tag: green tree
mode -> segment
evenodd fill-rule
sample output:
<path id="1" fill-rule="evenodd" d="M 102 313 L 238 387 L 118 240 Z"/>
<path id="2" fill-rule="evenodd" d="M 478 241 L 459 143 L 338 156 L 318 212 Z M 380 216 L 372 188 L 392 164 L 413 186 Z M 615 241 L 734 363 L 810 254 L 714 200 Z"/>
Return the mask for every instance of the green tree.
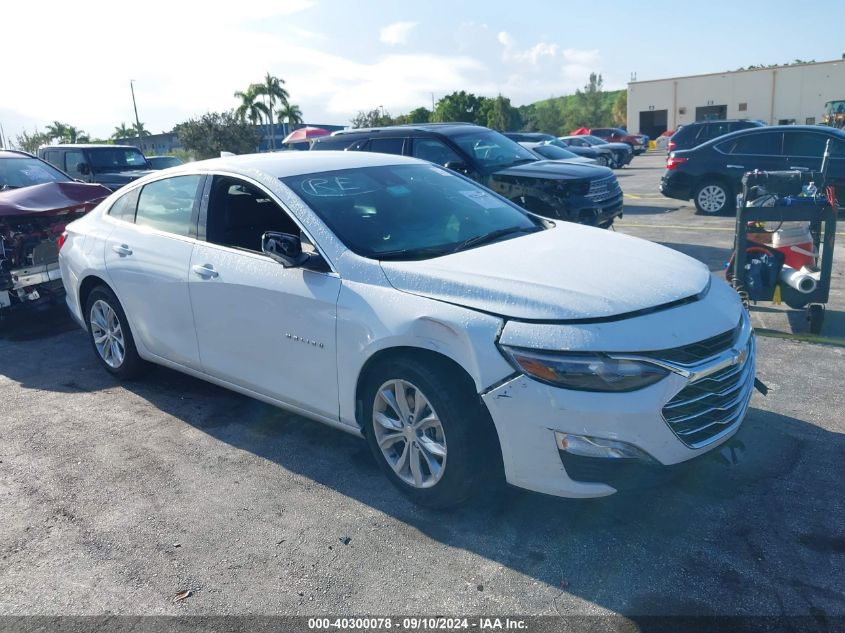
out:
<path id="1" fill-rule="evenodd" d="M 303 123 L 302 112 L 298 105 L 294 104 L 286 103 L 277 111 L 277 115 L 279 122 L 286 120 L 288 124 L 288 130 L 289 134 L 293 130 L 295 126 Z"/>
<path id="2" fill-rule="evenodd" d="M 85 143 L 89 142 L 89 135 L 80 129 L 70 124 L 55 121 L 46 127 L 46 133 L 52 142 L 63 143 Z"/>
<path id="3" fill-rule="evenodd" d="M 559 136 L 566 133 L 566 121 L 559 100 L 555 99 L 550 99 L 545 101 L 537 102 L 534 106 L 532 122 L 536 130 L 540 132 Z"/>
<path id="4" fill-rule="evenodd" d="M 432 113 L 431 111 L 424 107 L 418 107 L 410 112 L 396 117 L 394 121 L 397 124 L 417 124 L 430 122 Z"/>
<path id="5" fill-rule="evenodd" d="M 479 111 L 479 124 L 485 125 L 490 128 L 500 131 L 512 131 L 518 129 L 521 125 L 521 121 L 518 110 L 512 106 L 509 99 L 504 97 L 500 94 L 494 99 L 485 99 Z"/>
<path id="6" fill-rule="evenodd" d="M 263 98 L 267 111 L 267 117 L 269 126 L 270 138 L 270 150 L 275 149 L 275 141 L 273 113 L 276 108 L 277 103 L 281 106 L 287 105 L 289 94 L 283 86 L 284 80 L 267 72 L 263 83 L 255 85 L 255 92 Z"/>
<path id="7" fill-rule="evenodd" d="M 481 108 L 486 99 L 464 91 L 460 91 L 445 96 L 438 101 L 430 119 L 434 122 L 451 122 L 486 123 L 478 121 Z"/>
<path id="8" fill-rule="evenodd" d="M 53 140 L 49 133 L 39 133 L 36 128 L 32 133 L 30 133 L 24 129 L 21 134 L 16 136 L 15 147 L 24 151 L 35 154 L 40 146 L 48 144 Z"/>
<path id="9" fill-rule="evenodd" d="M 393 124 L 394 122 L 391 116 L 380 108 L 375 108 L 368 111 L 359 111 L 351 121 L 352 128 L 365 128 L 385 126 Z"/>
<path id="10" fill-rule="evenodd" d="M 237 154 L 254 152 L 258 143 L 259 138 L 254 126 L 237 116 L 234 111 L 207 113 L 198 118 L 188 120 L 175 126 L 174 131 L 177 135 L 182 145 L 198 159 L 218 157 L 223 150 Z"/>
<path id="11" fill-rule="evenodd" d="M 577 120 L 573 122 L 576 126 L 597 127 L 608 121 L 609 117 L 608 105 L 604 97 L 603 86 L 603 80 L 601 74 L 591 73 L 588 81 L 583 90 L 576 90 L 576 100 L 577 108 L 575 112 Z"/>
<path id="12" fill-rule="evenodd" d="M 111 136 L 112 139 L 119 139 L 128 138 L 134 136 L 132 127 L 127 127 L 125 123 L 121 121 L 121 125 L 115 127 L 112 135 Z"/>
<path id="13" fill-rule="evenodd" d="M 611 114 L 612 114 L 612 123 L 616 126 L 627 126 L 627 90 L 620 90 L 613 102 Z"/>
<path id="14" fill-rule="evenodd" d="M 258 125 L 268 114 L 267 106 L 260 100 L 260 95 L 256 92 L 257 88 L 257 84 L 252 84 L 244 91 L 236 91 L 233 96 L 241 100 L 241 102 L 235 111 L 236 115 L 242 120 L 248 120 L 254 125 Z"/>
<path id="15" fill-rule="evenodd" d="M 137 124 L 133 124 L 130 128 L 130 136 L 139 138 L 146 136 L 150 136 L 151 134 L 145 127 L 144 122 L 140 122 Z"/>

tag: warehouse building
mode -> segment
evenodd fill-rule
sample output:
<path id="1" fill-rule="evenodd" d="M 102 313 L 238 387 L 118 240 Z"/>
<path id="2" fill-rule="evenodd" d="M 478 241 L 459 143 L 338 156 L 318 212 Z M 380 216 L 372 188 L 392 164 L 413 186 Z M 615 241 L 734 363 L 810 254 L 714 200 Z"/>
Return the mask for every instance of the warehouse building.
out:
<path id="1" fill-rule="evenodd" d="M 700 120 L 734 118 L 757 119 L 769 124 L 816 124 L 822 121 L 826 102 L 845 99 L 845 54 L 842 59 L 824 62 L 800 63 L 762 68 L 646 81 L 631 81 L 628 86 L 627 123 L 630 131 L 656 137 L 666 130 L 675 130 L 679 125 Z"/>

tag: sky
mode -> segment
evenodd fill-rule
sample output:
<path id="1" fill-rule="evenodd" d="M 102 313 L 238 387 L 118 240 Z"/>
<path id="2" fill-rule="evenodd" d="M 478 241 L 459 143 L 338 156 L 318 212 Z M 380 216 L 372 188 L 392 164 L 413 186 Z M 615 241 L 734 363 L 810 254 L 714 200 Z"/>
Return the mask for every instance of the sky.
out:
<path id="1" fill-rule="evenodd" d="M 23 130 L 41 129 L 53 120 L 69 123 L 96 137 L 108 137 L 119 124 L 134 122 L 130 84 L 133 79 L 140 120 L 154 133 L 169 131 L 175 124 L 204 113 L 237 107 L 233 93 L 261 80 L 267 71 L 285 80 L 291 102 L 299 105 L 308 123 L 347 125 L 357 111 L 382 107 L 394 117 L 459 89 L 491 97 L 502 93 L 516 106 L 573 92 L 586 83 L 590 72 L 602 73 L 606 89 L 624 88 L 634 72 L 639 80 L 737 69 L 742 66 L 790 62 L 797 58 L 820 61 L 842 58 L 845 53 L 840 21 L 818 19 L 818 12 L 800 10 L 791 0 L 711 0 L 706 4 L 681 0 L 522 0 L 518 2 L 497 0 L 252 0 L 234 1 L 150 0 L 134 3 L 98 0 L 14 1 L 3 5 L 3 68 L 0 77 L 0 125 L 10 139 Z"/>

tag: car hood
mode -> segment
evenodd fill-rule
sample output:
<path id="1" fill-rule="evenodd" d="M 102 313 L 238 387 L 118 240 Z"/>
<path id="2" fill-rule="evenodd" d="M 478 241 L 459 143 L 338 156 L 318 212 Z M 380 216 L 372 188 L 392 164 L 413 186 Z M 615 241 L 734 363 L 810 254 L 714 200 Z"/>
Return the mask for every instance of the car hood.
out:
<path id="1" fill-rule="evenodd" d="M 51 182 L 0 192 L 0 216 L 43 215 L 57 215 L 72 212 L 85 211 L 89 210 L 113 192 L 98 184 L 92 184 L 72 182 Z"/>
<path id="2" fill-rule="evenodd" d="M 155 170 L 130 170 L 132 171 L 118 172 L 114 172 L 110 171 L 106 172 L 98 172 L 96 175 L 97 180 L 102 182 L 117 183 L 128 183 L 150 174 L 156 173 Z"/>
<path id="3" fill-rule="evenodd" d="M 557 321 L 602 319 L 653 308 L 698 295 L 707 288 L 711 275 L 705 265 L 676 251 L 645 240 L 582 225 L 562 223 L 552 229 L 502 241 L 451 255 L 420 261 L 382 261 L 381 267 L 392 286 L 401 291 L 519 320 Z"/>
<path id="4" fill-rule="evenodd" d="M 570 180 L 580 178 L 588 179 L 606 177 L 613 173 L 607 168 L 585 164 L 548 160 L 539 160 L 533 162 L 517 165 L 496 171 L 490 177 L 494 179 L 505 179 L 509 177 L 528 178 L 547 180 Z"/>

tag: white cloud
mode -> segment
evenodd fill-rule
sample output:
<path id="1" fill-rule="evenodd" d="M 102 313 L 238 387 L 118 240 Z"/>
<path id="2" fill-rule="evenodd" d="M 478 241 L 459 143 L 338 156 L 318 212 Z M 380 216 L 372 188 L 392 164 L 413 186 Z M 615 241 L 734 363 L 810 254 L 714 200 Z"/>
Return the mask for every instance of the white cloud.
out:
<path id="1" fill-rule="evenodd" d="M 536 66 L 545 58 L 553 59 L 557 57 L 559 49 L 559 45 L 554 43 L 540 42 L 529 48 L 524 50 L 517 50 L 517 43 L 514 37 L 506 31 L 498 33 L 497 40 L 503 46 L 502 55 L 503 61 L 508 62 L 525 63 L 531 66 Z"/>
<path id="2" fill-rule="evenodd" d="M 406 44 L 411 31 L 416 27 L 417 22 L 401 21 L 383 27 L 380 31 L 380 41 L 389 45 Z"/>

